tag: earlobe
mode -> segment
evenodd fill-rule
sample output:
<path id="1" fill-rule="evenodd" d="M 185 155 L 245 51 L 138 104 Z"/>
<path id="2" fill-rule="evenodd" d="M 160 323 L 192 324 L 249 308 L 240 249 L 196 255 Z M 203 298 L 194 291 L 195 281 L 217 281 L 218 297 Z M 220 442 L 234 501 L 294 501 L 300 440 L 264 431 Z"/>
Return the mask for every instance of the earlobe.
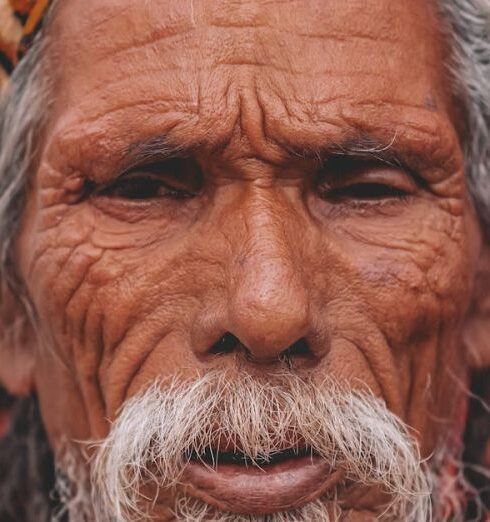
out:
<path id="1" fill-rule="evenodd" d="M 475 282 L 474 295 L 468 318 L 463 330 L 463 343 L 466 350 L 469 363 L 472 369 L 481 369 L 490 368 L 490 245 L 485 244 L 482 249 L 477 276 Z"/>
<path id="2" fill-rule="evenodd" d="M 36 348 L 36 338 L 31 324 L 23 307 L 4 282 L 0 282 L 0 383 L 11 395 L 27 395 L 33 390 L 34 382 L 33 376 Z"/>

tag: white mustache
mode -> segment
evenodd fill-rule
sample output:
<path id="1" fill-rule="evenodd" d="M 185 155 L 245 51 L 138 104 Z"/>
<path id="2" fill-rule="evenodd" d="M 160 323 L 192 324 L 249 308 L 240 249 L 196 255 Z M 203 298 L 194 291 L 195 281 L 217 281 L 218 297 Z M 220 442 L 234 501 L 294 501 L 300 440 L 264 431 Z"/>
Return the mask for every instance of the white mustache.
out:
<path id="1" fill-rule="evenodd" d="M 253 463 L 259 465 L 285 449 L 306 447 L 329 462 L 333 468 L 344 470 L 347 480 L 367 485 L 377 485 L 390 495 L 391 500 L 383 515 L 387 520 L 430 521 L 430 491 L 428 473 L 421 460 L 417 446 L 405 425 L 387 409 L 383 402 L 370 394 L 346 389 L 328 378 L 320 386 L 291 373 L 276 374 L 269 381 L 259 380 L 249 375 L 231 378 L 222 373 L 213 372 L 192 381 L 157 382 L 125 404 L 106 439 L 99 444 L 92 466 L 92 491 L 97 492 L 96 502 L 100 520 L 115 520 L 122 522 L 149 518 L 146 508 L 142 505 L 141 486 L 153 480 L 156 490 L 176 486 L 191 454 L 200 455 L 210 448 L 216 448 L 217 440 L 226 441 L 238 449 Z M 208 508 L 197 500 L 180 500 L 176 508 L 177 520 L 190 521 L 210 520 Z M 317 513 L 322 509 L 320 501 L 303 508 L 304 516 L 310 512 L 310 518 L 302 518 L 302 513 L 269 515 L 267 521 L 311 521 L 311 513 Z M 254 521 L 263 519 L 222 513 L 221 518 L 214 514 L 212 520 L 235 521 L 243 520 Z M 324 517 L 317 520 L 330 520 L 325 507 Z"/>

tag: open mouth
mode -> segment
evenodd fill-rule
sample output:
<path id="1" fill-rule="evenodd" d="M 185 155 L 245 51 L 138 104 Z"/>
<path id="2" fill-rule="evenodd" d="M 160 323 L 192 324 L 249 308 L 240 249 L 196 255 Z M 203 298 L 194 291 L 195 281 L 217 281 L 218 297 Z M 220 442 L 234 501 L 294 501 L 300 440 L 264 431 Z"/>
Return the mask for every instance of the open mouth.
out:
<path id="1" fill-rule="evenodd" d="M 309 457 L 313 458 L 317 456 L 311 448 L 303 447 L 305 448 L 292 448 L 277 452 L 267 456 L 260 455 L 255 458 L 249 456 L 238 450 L 226 451 L 222 451 L 210 448 L 206 448 L 203 453 L 191 452 L 188 456 L 188 460 L 192 462 L 200 463 L 214 468 L 220 465 L 233 465 L 249 467 L 252 466 L 263 468 L 262 467 L 272 466 L 289 460 Z"/>
<path id="2" fill-rule="evenodd" d="M 324 495 L 343 478 L 343 471 L 333 469 L 329 462 L 318 456 L 310 447 L 288 449 L 266 456 L 258 457 L 253 459 L 237 449 L 233 450 L 209 448 L 198 454 L 194 452 L 187 455 L 188 462 L 181 480 L 185 493 L 197 498 L 224 511 L 251 514 L 266 514 L 296 509 Z"/>

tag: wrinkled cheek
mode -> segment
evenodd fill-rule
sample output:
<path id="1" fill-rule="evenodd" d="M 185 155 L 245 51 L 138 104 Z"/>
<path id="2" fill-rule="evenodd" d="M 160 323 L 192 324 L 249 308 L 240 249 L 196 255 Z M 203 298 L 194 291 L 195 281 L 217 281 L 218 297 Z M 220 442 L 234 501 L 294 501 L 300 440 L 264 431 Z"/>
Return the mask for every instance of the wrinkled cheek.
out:
<path id="1" fill-rule="evenodd" d="M 89 438 L 103 433 L 100 419 L 104 419 L 104 407 L 97 380 L 97 368 L 101 350 L 99 333 L 95 323 L 100 322 L 100 315 L 97 309 L 96 287 L 87 282 L 86 277 L 90 270 L 101 258 L 102 251 L 85 246 L 71 248 L 49 248 L 32 263 L 32 268 L 26 282 L 38 315 L 40 344 L 36 362 L 36 383 L 45 421 L 56 448 L 64 440 L 74 438 Z"/>
<path id="2" fill-rule="evenodd" d="M 30 294 L 39 316 L 41 328 L 49 330 L 47 333 L 56 340 L 56 348 L 60 348 L 62 356 L 68 356 L 70 352 L 69 340 L 81 339 L 84 335 L 83 327 L 90 305 L 94 303 L 97 287 L 88 280 L 89 273 L 102 257 L 103 251 L 86 245 L 71 247 L 61 247 L 49 248 L 37 258 L 33 260 L 32 268 L 26 280 Z M 63 342 L 59 343 L 61 334 Z"/>
<path id="3" fill-rule="evenodd" d="M 384 317 L 378 317 L 378 324 L 383 324 L 392 349 L 404 400 L 404 420 L 418 433 L 424 444 L 423 451 L 427 454 L 431 452 L 437 441 L 439 433 L 443 433 L 457 413 L 459 388 L 457 380 L 465 380 L 466 363 L 460 337 L 462 324 L 469 305 L 469 287 L 464 261 L 457 263 L 461 258 L 461 252 L 448 252 L 447 256 L 436 259 L 433 266 L 425 273 L 404 269 L 403 275 L 405 291 L 396 293 L 398 299 L 389 298 L 389 289 L 379 292 L 380 310 L 384 308 Z M 450 401 L 446 399 L 451 396 L 455 399 Z M 390 306 L 380 306 L 384 302 Z"/>
<path id="4" fill-rule="evenodd" d="M 208 299 L 211 294 L 207 289 L 216 283 L 212 269 L 206 270 L 194 257 L 188 262 L 176 252 L 177 260 L 169 259 L 162 248 L 144 255 L 135 249 L 122 251 L 104 250 L 85 243 L 71 248 L 63 247 L 49 248 L 33 263 L 28 282 L 47 346 L 39 356 L 39 373 L 44 383 L 44 375 L 60 373 L 73 382 L 68 387 L 83 405 L 91 436 L 105 436 L 109 425 L 107 419 L 114 418 L 118 409 L 127 397 L 155 378 L 163 378 L 187 368 L 194 370 L 196 365 L 188 334 L 196 313 L 202 306 L 202 295 Z M 54 404 L 58 398 L 50 397 Z"/>

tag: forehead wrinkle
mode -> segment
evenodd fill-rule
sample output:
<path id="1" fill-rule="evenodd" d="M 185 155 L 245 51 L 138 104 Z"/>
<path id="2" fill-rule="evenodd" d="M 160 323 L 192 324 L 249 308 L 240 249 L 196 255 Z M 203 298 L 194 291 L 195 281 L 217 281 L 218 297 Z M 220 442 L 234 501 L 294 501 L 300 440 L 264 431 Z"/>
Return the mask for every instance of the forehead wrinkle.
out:
<path id="1" fill-rule="evenodd" d="M 279 98 L 284 98 L 284 104 L 290 115 L 310 106 L 312 110 L 310 115 L 308 110 L 304 111 L 304 126 L 298 125 L 298 121 L 294 122 L 282 121 L 278 119 L 276 123 L 286 127 L 290 124 L 291 132 L 289 132 L 288 140 L 282 140 L 283 136 L 276 136 L 276 130 L 280 133 L 284 130 L 276 125 L 276 129 L 269 128 L 268 121 L 270 116 L 269 111 L 276 108 L 269 104 L 266 96 L 264 100 L 258 100 L 258 105 L 266 109 L 262 109 L 262 121 L 258 121 L 255 126 L 260 130 L 262 127 L 262 132 L 261 143 L 255 142 L 253 147 L 247 148 L 247 143 L 242 142 L 239 144 L 242 150 L 238 154 L 253 156 L 256 155 L 265 156 L 264 151 L 271 152 L 273 148 L 276 152 L 281 150 L 285 154 L 276 154 L 278 163 L 285 161 L 290 157 L 289 149 L 300 149 L 313 150 L 324 147 L 325 143 L 329 143 L 339 139 L 339 135 L 361 128 L 369 127 L 370 122 L 357 118 L 352 118 L 342 112 L 347 107 L 349 113 L 356 109 L 352 106 L 359 102 L 360 104 L 364 102 L 349 97 L 340 87 L 335 86 L 333 90 L 331 86 L 325 92 L 321 89 L 317 89 L 319 83 L 315 83 L 310 93 L 310 88 L 306 84 L 307 90 L 299 89 L 305 86 L 303 77 L 301 85 L 295 85 L 295 78 L 290 78 L 283 74 L 279 77 L 275 74 L 270 76 L 262 74 L 262 72 L 251 66 L 246 66 L 238 70 L 241 72 L 245 71 L 245 76 L 249 76 L 255 77 L 255 83 L 252 96 L 261 97 L 261 92 L 262 88 L 257 88 L 256 82 L 259 77 L 263 87 L 270 92 L 272 85 L 278 82 L 278 90 L 282 92 L 274 97 Z M 191 122 L 186 122 L 182 125 L 185 115 L 181 114 L 177 115 L 177 120 L 174 127 L 176 132 L 171 131 L 167 132 L 167 127 L 165 123 L 160 126 L 168 136 L 172 135 L 172 139 L 177 143 L 183 143 L 184 132 L 179 131 L 183 129 L 186 135 L 185 147 L 195 147 L 196 143 L 200 148 L 216 149 L 228 140 L 226 144 L 227 150 L 232 150 L 229 141 L 230 134 L 222 132 L 220 138 L 216 139 L 216 136 L 211 136 L 219 126 L 223 127 L 223 111 L 220 106 L 220 115 L 216 118 L 216 105 L 217 100 L 208 98 L 207 97 L 205 111 L 198 102 L 198 108 L 195 120 Z M 108 106 L 104 112 L 114 117 L 117 112 L 126 113 L 117 116 L 111 123 L 117 125 L 117 121 L 130 120 L 134 120 L 134 115 L 129 110 L 136 106 L 142 106 L 141 112 L 144 112 L 143 104 L 129 100 L 124 100 L 122 107 L 112 107 Z M 385 131 L 384 134 L 389 134 L 388 141 L 393 137 L 393 130 L 404 124 L 385 116 L 381 119 L 378 114 L 378 120 L 377 125 Z M 316 109 L 320 112 L 318 108 L 319 104 L 316 98 L 318 94 L 328 97 L 329 93 L 333 95 L 327 102 L 328 121 L 322 121 L 322 115 L 315 114 Z M 293 108 L 290 97 L 288 98 L 289 92 L 293 92 L 298 97 L 297 93 L 302 92 L 303 107 Z M 262 54 L 267 54 L 270 50 L 265 40 L 260 38 L 254 42 Z M 142 135 L 146 132 L 150 135 L 156 130 L 147 128 L 145 129 L 133 129 L 131 138 L 138 139 L 134 134 L 138 134 Z M 373 99 L 373 95 L 378 96 L 372 104 L 375 110 L 379 104 L 387 104 L 387 100 L 383 100 L 378 104 L 379 97 L 377 92 L 373 91 L 369 99 Z M 198 97 L 202 101 L 205 95 L 201 79 L 198 79 Z M 101 144 L 100 150 L 106 149 L 110 154 L 111 139 L 106 141 L 107 145 Z M 331 72 L 335 72 L 336 80 L 340 77 L 344 66 L 342 63 L 341 71 L 337 70 Z M 297 88 L 288 92 L 283 86 L 290 84 Z M 124 151 L 120 154 L 125 155 L 124 149 L 128 144 L 122 143 L 117 146 Z M 239 90 L 244 86 L 238 85 L 234 85 L 228 90 Z M 130 92 L 123 84 L 120 88 L 121 93 Z M 235 119 L 235 114 L 227 114 L 226 116 L 230 121 Z M 175 80 L 175 75 L 171 73 L 171 85 L 174 86 Z M 214 116 L 217 121 L 205 121 L 209 116 Z M 331 104 L 334 99 L 338 102 L 338 108 Z M 104 132 L 110 133 L 112 129 L 108 125 Z M 165 81 L 165 77 L 159 78 L 158 86 L 162 84 L 162 80 Z M 279 55 L 283 54 L 289 59 L 289 55 L 287 52 L 283 53 L 279 50 Z M 226 110 L 231 113 L 236 111 L 236 107 L 232 107 L 231 111 Z M 397 102 L 393 104 L 396 111 L 396 105 L 401 105 Z M 305 102 L 305 94 L 310 97 Z M 170 106 L 174 100 L 168 99 Z M 227 74 L 215 74 L 221 77 Z M 168 109 L 166 108 L 161 111 L 162 114 Z M 303 143 L 295 141 L 299 138 Z M 199 68 L 199 63 L 195 63 L 196 67 Z M 86 96 L 87 101 L 92 96 Z M 369 109 L 359 108 L 365 110 L 369 113 Z M 140 122 L 142 127 L 146 122 Z M 237 96 L 238 101 L 243 97 Z M 316 121 L 313 117 L 319 116 Z M 300 99 L 297 105 L 301 105 Z M 119 140 L 116 136 L 114 141 Z M 242 77 L 237 73 L 238 78 Z M 106 96 L 106 99 L 113 98 Z M 155 2 L 150 2 L 153 6 Z M 327 32 L 324 37 L 328 37 Z M 215 140 L 211 144 L 211 139 Z M 183 101 L 184 106 L 187 102 Z M 137 92 L 136 96 L 141 93 Z M 358 35 L 350 35 L 354 37 Z M 428 57 L 424 56 L 424 60 Z M 295 113 L 292 117 L 296 117 Z M 256 145 L 264 145 L 259 147 Z M 123 141 L 122 138 L 118 141 Z M 308 84 L 312 82 L 305 82 Z M 367 115 L 368 118 L 372 116 Z"/>
<path id="2" fill-rule="evenodd" d="M 186 37 L 192 33 L 201 39 L 206 37 L 206 29 L 221 30 L 223 34 L 216 40 L 223 41 L 227 35 L 232 35 L 233 40 L 246 41 L 248 36 L 254 44 L 259 38 L 267 42 L 273 32 L 281 37 L 297 37 L 301 39 L 326 40 L 337 41 L 341 43 L 348 41 L 361 40 L 367 43 L 383 41 L 389 43 L 397 43 L 399 39 L 392 27 L 386 27 L 380 36 L 378 27 L 372 28 L 370 24 L 359 25 L 355 33 L 346 34 L 342 27 L 329 27 L 327 31 L 311 30 L 300 25 L 289 26 L 284 19 L 263 6 L 258 10 L 262 10 L 260 19 L 269 21 L 260 23 L 256 19 L 247 24 L 243 22 L 239 23 L 235 20 L 223 20 L 223 9 L 219 9 L 217 13 L 210 9 L 201 9 L 202 15 L 196 17 L 197 7 L 192 14 L 191 9 L 185 9 L 176 16 L 172 10 L 168 13 L 153 13 L 155 2 L 146 2 L 148 12 L 141 25 L 144 29 L 131 42 L 127 42 L 124 35 L 119 31 L 115 32 L 116 39 L 112 38 L 105 42 L 103 39 L 96 42 L 96 55 L 99 60 L 107 56 L 116 56 L 129 50 L 133 51 L 177 38 L 185 38 L 188 48 L 191 40 Z M 110 33 L 112 20 L 119 17 L 119 21 L 125 17 L 129 20 L 134 14 L 128 6 L 117 8 L 113 6 L 118 14 L 100 16 L 105 22 L 104 29 Z M 102 24 L 99 20 L 95 25 L 84 28 L 84 36 Z M 215 16 L 219 13 L 218 20 L 213 20 L 213 12 Z M 72 41 L 71 45 L 76 47 L 77 43 Z M 138 21 L 142 16 L 138 13 Z M 195 46 L 198 51 L 201 46 Z M 249 2 L 250 6 L 255 3 Z M 63 37 L 68 40 L 68 36 Z M 224 47 L 221 43 L 220 48 Z"/>
<path id="3" fill-rule="evenodd" d="M 193 21 L 190 6 L 187 2 L 169 3 L 152 0 L 145 0 L 136 4 L 122 0 L 73 0 L 61 6 L 56 18 L 57 30 L 62 41 L 73 51 L 89 39 L 98 58 L 112 54 L 117 50 L 123 52 L 131 48 L 143 47 L 157 40 L 164 39 L 186 34 L 194 29 L 195 25 Z M 100 31 L 112 35 L 111 39 L 101 38 Z M 128 41 L 128 34 L 132 34 L 132 39 Z M 87 11 L 91 13 L 90 17 L 85 16 Z M 126 31 L 121 30 L 121 24 L 125 27 Z"/>
<path id="4" fill-rule="evenodd" d="M 312 42 L 307 45 L 322 46 L 327 42 L 333 42 L 338 40 L 341 45 L 347 43 L 351 46 L 355 46 L 356 39 L 362 38 L 363 32 L 374 29 L 368 24 L 358 27 L 354 33 L 350 32 L 340 37 L 336 34 L 337 31 L 329 27 L 323 32 L 311 36 L 302 26 L 300 21 L 295 20 L 293 24 L 297 24 L 298 28 L 287 26 L 287 21 L 277 17 L 277 13 L 270 13 L 274 20 L 272 33 L 268 28 L 258 27 L 254 29 L 243 28 L 247 31 L 252 31 L 250 38 L 251 47 L 245 46 L 245 50 L 248 49 L 255 53 L 258 51 L 267 58 L 265 61 L 267 66 L 281 70 L 281 64 L 290 69 L 294 73 L 294 66 L 293 62 L 289 60 L 293 53 L 288 53 L 288 48 L 304 44 L 309 40 L 318 40 L 317 44 Z M 242 34 L 234 34 L 242 30 L 233 25 L 230 27 L 223 27 L 223 37 L 218 37 L 210 38 L 209 42 L 212 47 L 208 49 L 214 52 L 204 52 L 203 43 L 207 38 L 204 29 L 191 29 L 193 35 L 173 50 L 161 48 L 160 31 L 160 27 L 151 27 L 151 31 L 142 31 L 146 37 L 145 44 L 151 45 L 151 50 L 154 54 L 153 58 L 157 59 L 157 53 L 154 53 L 154 49 L 159 48 L 159 52 L 163 55 L 165 55 L 166 67 L 170 64 L 166 63 L 175 59 L 171 56 L 180 55 L 180 56 L 194 54 L 196 55 L 192 58 L 198 67 L 202 64 L 204 67 L 218 63 L 223 59 L 223 53 L 228 53 L 230 46 L 224 44 L 224 37 L 228 31 L 230 39 L 234 46 L 238 46 L 238 50 L 234 49 L 231 63 L 236 59 L 236 63 L 240 63 L 240 56 L 235 56 L 238 51 L 239 55 L 240 46 L 243 42 Z M 127 50 L 140 51 L 141 37 L 138 33 L 134 34 L 133 42 L 124 42 L 120 45 L 117 43 L 121 37 L 120 30 L 115 33 L 116 38 L 101 39 L 102 43 L 98 41 L 89 41 L 94 48 L 89 56 L 79 56 L 78 47 L 83 43 L 79 40 L 79 45 L 74 45 L 73 39 L 63 38 L 67 40 L 66 44 L 71 48 L 76 47 L 76 54 L 70 57 L 71 59 L 75 58 L 72 68 L 78 67 L 76 61 L 85 60 L 93 60 L 94 51 L 97 55 L 96 49 L 98 45 L 102 45 L 105 41 L 110 48 L 103 55 L 113 58 L 122 52 L 124 55 Z M 380 51 L 378 44 L 387 37 L 388 31 L 376 31 L 368 37 L 361 47 L 365 54 L 376 54 L 376 48 L 369 51 L 364 45 L 376 44 L 378 54 Z M 302 57 L 303 58 L 297 62 L 300 67 L 297 71 L 304 75 L 309 74 L 309 69 L 314 70 L 314 61 L 308 59 L 311 53 L 305 52 Z M 271 36 L 278 36 L 272 39 L 280 40 L 284 46 L 278 45 L 271 45 Z M 404 44 L 401 40 L 406 31 L 397 36 L 395 43 Z M 267 10 L 265 3 L 255 2 L 260 5 L 261 10 Z M 397 54 L 400 50 L 394 49 L 390 44 L 391 54 Z M 124 56 L 123 63 L 128 63 L 132 56 Z M 165 11 L 161 13 L 161 18 L 171 17 Z M 266 46 L 256 46 L 259 41 L 265 42 Z M 63 54 L 73 55 L 69 50 L 63 50 Z M 395 27 L 396 25 L 392 15 L 390 20 Z M 290 42 L 295 34 L 297 41 Z M 148 40 L 148 34 L 152 35 L 153 40 Z M 411 15 L 411 23 L 417 23 Z M 66 60 L 66 65 L 70 67 L 70 60 Z M 312 23 L 312 17 L 310 12 L 309 23 Z M 206 13 L 213 7 L 207 6 Z M 386 20 L 378 23 L 387 25 Z M 255 60 L 248 60 L 247 63 L 253 63 Z M 332 54 L 332 52 L 327 52 L 326 57 Z M 375 1 L 370 7 L 376 7 Z M 420 53 L 427 59 L 426 53 Z M 308 67 L 302 67 L 301 64 L 307 64 Z M 148 4 L 154 5 L 155 1 Z M 303 6 L 303 11 L 308 10 Z M 106 28 L 109 33 L 111 28 Z M 93 67 L 97 64 L 90 63 Z M 390 27 L 390 31 L 393 31 L 393 27 Z M 326 24 L 330 23 L 327 18 Z M 188 16 L 186 12 L 184 19 Z M 83 33 L 84 39 L 87 35 Z M 197 1 L 195 5 L 200 5 Z M 301 10 L 301 5 L 297 8 Z M 324 70 L 328 72 L 328 67 Z M 352 72 L 348 70 L 348 75 Z M 315 60 L 319 63 L 322 61 Z M 171 30 L 169 34 L 173 34 Z"/>

